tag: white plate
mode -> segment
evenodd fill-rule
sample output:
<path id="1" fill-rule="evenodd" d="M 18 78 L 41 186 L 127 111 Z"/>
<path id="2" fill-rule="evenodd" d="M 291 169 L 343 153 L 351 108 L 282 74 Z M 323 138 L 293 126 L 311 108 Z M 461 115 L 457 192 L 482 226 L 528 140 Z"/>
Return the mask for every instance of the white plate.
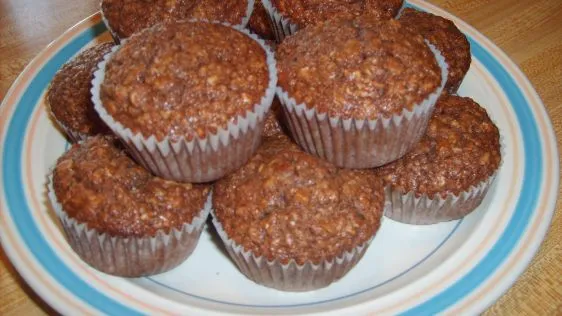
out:
<path id="1" fill-rule="evenodd" d="M 504 161 L 495 184 L 479 209 L 461 221 L 422 227 L 410 226 L 386 220 L 362 261 L 344 278 L 325 289 L 307 293 L 285 293 L 259 286 L 244 278 L 222 251 L 216 238 L 205 231 L 193 256 L 173 271 L 149 278 L 131 279 L 112 277 L 96 271 L 85 264 L 70 250 L 45 198 L 46 173 L 68 144 L 47 117 L 43 100 L 46 87 L 61 65 L 82 49 L 96 42 L 110 40 L 98 14 L 91 16 L 65 33 L 37 56 L 12 86 L 0 108 L 0 216 L 0 235 L 3 246 L 14 265 L 27 281 L 48 303 L 64 314 L 216 314 L 233 313 L 246 314 L 349 313 L 404 314 L 475 313 L 484 309 L 501 295 L 527 266 L 545 235 L 554 209 L 558 187 L 558 157 L 554 133 L 544 107 L 532 86 L 511 60 L 486 38 L 460 20 L 435 7 L 420 1 L 411 1 L 412 5 L 452 19 L 470 38 L 473 56 L 472 66 L 460 90 L 460 95 L 471 96 L 485 107 L 500 128 L 505 149 Z"/>

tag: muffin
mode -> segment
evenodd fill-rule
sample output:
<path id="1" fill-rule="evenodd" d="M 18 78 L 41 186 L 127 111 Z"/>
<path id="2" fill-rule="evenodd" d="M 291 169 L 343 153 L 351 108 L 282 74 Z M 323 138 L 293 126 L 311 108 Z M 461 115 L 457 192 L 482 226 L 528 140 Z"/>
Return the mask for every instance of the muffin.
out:
<path id="1" fill-rule="evenodd" d="M 360 260 L 378 229 L 383 211 L 384 197 L 382 182 L 371 173 L 337 168 L 326 162 L 303 152 L 284 135 L 279 134 L 264 141 L 256 155 L 246 165 L 232 174 L 216 182 L 213 195 L 213 222 L 230 255 L 242 273 L 258 284 L 286 291 L 307 291 L 324 287 L 343 276 Z"/>
<path id="2" fill-rule="evenodd" d="M 427 44 L 422 37 L 395 20 L 381 21 L 369 16 L 361 16 L 350 19 L 329 20 L 323 23 L 303 29 L 280 44 L 277 50 L 279 81 L 277 91 L 293 138 L 308 152 L 324 159 L 339 167 L 352 168 L 372 168 L 388 163 L 401 157 L 420 139 L 424 132 L 435 102 L 441 92 L 446 79 L 446 66 L 441 55 L 431 44 Z"/>
<path id="3" fill-rule="evenodd" d="M 275 59 L 262 40 L 242 30 L 215 23 L 182 21 L 156 25 L 133 36 L 101 64 L 94 81 L 93 95 L 96 110 L 108 125 L 125 143 L 136 160 L 160 177 L 183 182 L 208 182 L 213 181 L 243 165 L 257 149 L 262 131 L 264 118 L 272 102 L 276 81 Z"/>
<path id="4" fill-rule="evenodd" d="M 49 195 L 55 210 L 61 222 L 70 245 L 80 258 L 96 269 L 109 274 L 126 277 L 139 277 L 161 273 L 173 268 L 183 262 L 194 250 L 210 209 L 210 186 L 205 185 L 182 184 L 155 177 L 138 165 L 121 150 L 115 146 L 115 139 L 107 136 L 94 136 L 74 146 L 58 160 L 51 177 Z"/>
<path id="5" fill-rule="evenodd" d="M 464 34 L 458 29 L 452 21 L 436 15 L 408 8 L 404 10 L 399 19 L 402 23 L 420 34 L 441 51 L 448 66 L 448 72 L 449 76 L 445 85 L 445 90 L 452 94 L 456 93 L 470 67 L 471 59 L 470 45 L 468 40 Z"/>
<path id="6" fill-rule="evenodd" d="M 102 0 L 101 5 L 101 10 L 105 23 L 117 41 L 130 37 L 133 34 L 156 24 L 192 18 L 224 22 L 234 25 L 246 26 L 253 9 L 253 0 L 204 0 L 200 1 L 188 0 L 156 0 L 148 2 L 145 0 Z"/>
<path id="7" fill-rule="evenodd" d="M 264 7 L 270 18 L 271 26 L 278 42 L 282 42 L 284 38 L 295 33 L 299 29 L 318 24 L 326 20 L 336 17 L 341 17 L 350 18 L 364 14 L 368 14 L 378 19 L 388 19 L 396 17 L 403 5 L 403 0 L 360 0 L 356 1 L 340 0 L 311 0 L 307 1 L 297 0 L 262 0 Z"/>
<path id="8" fill-rule="evenodd" d="M 108 133 L 109 130 L 99 117 L 94 108 L 91 98 L 91 83 L 98 63 L 102 60 L 104 55 L 110 51 L 113 46 L 113 43 L 102 43 L 85 50 L 64 65 L 56 74 L 50 84 L 46 96 L 46 104 L 52 117 L 67 135 L 71 141 L 76 142 L 84 139 L 92 135 Z"/>
<path id="9" fill-rule="evenodd" d="M 275 40 L 275 35 L 269 21 L 269 16 L 262 3 L 261 0 L 255 0 L 253 11 L 248 23 L 250 30 L 258 35 L 262 38 L 268 40 Z"/>
<path id="10" fill-rule="evenodd" d="M 470 213 L 482 202 L 501 164 L 500 137 L 498 129 L 490 119 L 486 111 L 470 98 L 446 95 L 440 98 L 428 126 L 426 134 L 410 153 L 401 159 L 376 170 L 376 174 L 382 177 L 387 187 L 387 200 L 391 203 L 385 215 L 397 221 L 413 224 L 430 224 L 459 219 Z"/>

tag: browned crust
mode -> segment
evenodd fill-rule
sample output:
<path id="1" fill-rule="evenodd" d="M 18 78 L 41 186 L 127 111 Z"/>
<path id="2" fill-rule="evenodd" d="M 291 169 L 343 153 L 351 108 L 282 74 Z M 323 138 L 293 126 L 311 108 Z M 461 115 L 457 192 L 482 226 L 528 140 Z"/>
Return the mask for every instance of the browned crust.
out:
<path id="1" fill-rule="evenodd" d="M 331 0 L 272 0 L 272 3 L 282 15 L 288 18 L 297 25 L 302 28 L 317 24 L 335 16 L 350 17 L 361 15 L 367 13 L 379 19 L 385 19 L 394 18 L 403 4 L 403 0 L 365 0 L 353 1 Z"/>
<path id="2" fill-rule="evenodd" d="M 190 18 L 194 18 L 227 22 L 234 25 L 241 23 L 243 18 L 246 16 L 247 4 L 247 0 L 154 0 L 150 1 L 142 0 L 102 0 L 101 8 L 108 23 L 112 30 L 121 38 L 127 38 L 133 34 L 158 23 L 162 23 L 180 20 Z"/>
<path id="3" fill-rule="evenodd" d="M 238 115 L 245 117 L 247 111 L 253 111 L 254 105 L 260 103 L 269 82 L 269 76 L 265 51 L 257 42 L 241 32 L 219 24 L 205 23 L 178 22 L 164 25 L 160 24 L 131 37 L 115 54 L 107 64 L 105 78 L 101 86 L 100 96 L 103 105 L 114 120 L 136 133 L 140 133 L 147 138 L 154 134 L 159 141 L 166 137 L 175 142 L 183 137 L 189 141 L 197 137 L 204 138 L 209 134 L 215 134 L 220 128 L 227 129 L 229 121 L 235 123 Z"/>
<path id="4" fill-rule="evenodd" d="M 369 16 L 363 16 L 352 19 L 332 20 L 307 28 L 284 40 L 277 49 L 279 77 L 279 85 L 295 99 L 297 104 L 304 103 L 310 108 L 315 108 L 318 113 L 327 113 L 332 117 L 363 119 L 374 119 L 400 114 L 405 109 L 412 110 L 415 104 L 420 103 L 438 88 L 441 82 L 441 72 L 434 55 L 421 37 L 395 20 L 379 21 Z"/>

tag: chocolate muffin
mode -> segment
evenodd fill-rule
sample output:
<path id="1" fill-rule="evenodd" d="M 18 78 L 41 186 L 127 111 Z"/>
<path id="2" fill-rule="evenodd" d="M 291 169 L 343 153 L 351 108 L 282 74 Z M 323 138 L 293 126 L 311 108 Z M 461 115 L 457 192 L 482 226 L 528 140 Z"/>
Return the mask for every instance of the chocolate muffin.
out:
<path id="1" fill-rule="evenodd" d="M 164 272 L 182 263 L 193 252 L 210 209 L 210 186 L 206 185 L 182 184 L 157 178 L 138 165 L 121 150 L 115 146 L 115 138 L 95 136 L 73 147 L 58 160 L 52 175 L 50 197 L 67 235 L 69 243 L 81 258 L 93 267 L 108 274 L 127 277 L 138 277 Z"/>
<path id="2" fill-rule="evenodd" d="M 483 200 L 500 166 L 501 160 L 499 131 L 487 115 L 486 111 L 470 98 L 445 95 L 439 99 L 425 135 L 412 151 L 401 159 L 375 170 L 376 174 L 383 178 L 387 187 L 387 198 L 392 207 L 387 208 L 386 216 L 402 222 L 414 224 L 430 224 L 458 219 L 473 211 Z"/>
<path id="3" fill-rule="evenodd" d="M 441 93 L 446 77 L 446 67 L 440 54 L 435 48 L 427 44 L 422 37 L 395 20 L 378 20 L 370 16 L 362 16 L 351 19 L 329 20 L 323 23 L 303 29 L 280 44 L 277 50 L 279 82 L 277 92 L 286 115 L 289 128 L 295 140 L 307 151 L 331 162 L 339 167 L 354 168 L 372 168 L 388 163 L 404 155 L 422 136 L 436 100 Z"/>
<path id="4" fill-rule="evenodd" d="M 157 0 L 152 1 L 140 0 L 102 0 L 101 5 L 101 10 L 107 25 L 117 39 L 122 39 L 130 37 L 133 34 L 156 24 L 192 18 L 213 21 L 226 22 L 233 25 L 238 25 L 245 27 L 251 14 L 253 2 L 246 0 Z"/>
<path id="5" fill-rule="evenodd" d="M 306 27 L 318 24 L 326 20 L 336 18 L 352 18 L 359 15 L 368 14 L 378 19 L 388 19 L 396 17 L 403 4 L 403 0 L 360 0 L 356 1 L 340 0 L 262 0 L 265 8 L 270 17 L 275 34 L 278 42 L 282 42 L 285 37 L 293 34 L 298 30 Z"/>
<path id="6" fill-rule="evenodd" d="M 249 21 L 248 25 L 251 31 L 259 35 L 261 38 L 269 40 L 275 40 L 275 35 L 269 21 L 269 16 L 262 3 L 261 0 L 255 0 L 253 11 Z"/>
<path id="7" fill-rule="evenodd" d="M 418 11 L 414 9 L 408 8 L 403 11 L 399 19 L 402 23 L 407 26 L 418 32 L 431 43 L 437 47 L 442 53 L 448 66 L 448 71 L 449 75 L 445 86 L 445 90 L 452 94 L 456 93 L 470 67 L 471 61 L 470 43 L 464 34 L 457 28 L 453 22 L 445 18 L 430 13 Z"/>
<path id="8" fill-rule="evenodd" d="M 215 180 L 243 165 L 255 151 L 259 143 L 264 119 L 273 99 L 276 80 L 275 59 L 262 40 L 246 32 L 216 23 L 182 21 L 156 25 L 133 36 L 102 64 L 97 75 L 93 93 L 97 110 L 102 118 L 125 142 L 136 159 L 158 176 L 178 181 L 195 182 L 206 182 Z"/>
<path id="9" fill-rule="evenodd" d="M 46 99 L 47 106 L 53 118 L 73 142 L 76 142 L 84 139 L 88 136 L 106 133 L 110 131 L 107 127 L 100 119 L 94 108 L 91 98 L 90 90 L 94 72 L 97 68 L 97 64 L 102 60 L 104 55 L 110 51 L 113 46 L 113 43 L 102 43 L 85 50 L 64 65 L 56 74 L 51 82 L 47 92 Z"/>
<path id="10" fill-rule="evenodd" d="M 279 134 L 265 141 L 256 154 L 246 165 L 232 174 L 216 182 L 213 195 L 214 223 L 229 253 L 243 273 L 256 283 L 286 291 L 305 291 L 324 287 L 346 274 L 362 256 L 379 227 L 384 205 L 383 183 L 371 173 L 338 168 L 303 152 L 284 135 Z"/>

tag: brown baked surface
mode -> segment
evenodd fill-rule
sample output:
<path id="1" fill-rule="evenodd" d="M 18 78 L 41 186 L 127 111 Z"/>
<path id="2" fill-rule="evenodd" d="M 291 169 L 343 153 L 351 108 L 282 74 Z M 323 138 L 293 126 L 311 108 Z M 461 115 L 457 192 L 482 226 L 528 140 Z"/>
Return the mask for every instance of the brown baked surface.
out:
<path id="1" fill-rule="evenodd" d="M 93 78 L 93 74 L 97 69 L 97 65 L 110 50 L 113 46 L 113 43 L 106 42 L 92 47 L 85 50 L 63 66 L 56 74 L 50 84 L 46 97 L 47 103 L 53 116 L 62 124 L 67 128 L 73 131 L 88 135 L 94 135 L 100 133 L 107 133 L 109 130 L 101 120 L 95 110 L 91 98 L 91 82 Z"/>
<path id="2" fill-rule="evenodd" d="M 283 128 L 282 121 L 283 115 L 280 102 L 278 98 L 274 97 L 270 110 L 267 115 L 265 119 L 263 132 L 262 137 L 274 136 L 278 134 L 283 133 Z"/>
<path id="3" fill-rule="evenodd" d="M 422 37 L 394 20 L 379 21 L 369 16 L 363 16 L 348 20 L 331 20 L 302 30 L 282 42 L 277 49 L 279 77 L 279 85 L 300 103 L 304 102 L 309 108 L 314 108 L 321 113 L 327 112 L 329 116 L 340 116 L 344 118 L 375 119 L 380 116 L 389 117 L 395 114 L 400 114 L 404 108 L 411 110 L 415 104 L 425 99 L 439 87 L 441 80 L 441 72 L 433 54 L 425 43 Z"/>
<path id="4" fill-rule="evenodd" d="M 153 0 L 149 1 L 145 0 L 102 0 L 101 7 L 105 17 L 113 31 L 121 38 L 126 38 L 143 29 L 154 25 L 158 23 L 167 22 L 190 18 L 194 18 L 220 21 L 229 23 L 234 25 L 239 24 L 246 15 L 247 5 L 247 0 Z"/>
<path id="5" fill-rule="evenodd" d="M 66 214 L 80 223 L 86 223 L 89 228 L 112 236 L 131 237 L 155 236 L 158 229 L 168 232 L 173 228 L 180 229 L 184 223 L 191 223 L 194 217 L 198 215 L 203 207 L 211 186 L 174 182 L 155 177 L 138 165 L 120 149 L 115 146 L 115 141 L 109 137 L 95 136 L 80 144 L 76 144 L 58 160 L 53 176 L 54 191 Z"/>
<path id="6" fill-rule="evenodd" d="M 257 256 L 264 256 L 269 260 L 277 259 L 286 264 L 293 258 L 300 265 L 309 260 L 316 263 L 342 255 L 344 251 L 349 251 L 369 240 L 378 230 L 383 209 L 384 198 L 382 182 L 371 173 L 337 168 L 326 162 L 303 152 L 284 135 L 280 134 L 272 138 L 266 139 L 254 157 L 242 168 L 216 183 L 213 195 L 215 213 L 230 238 Z"/>
<path id="7" fill-rule="evenodd" d="M 496 172 L 499 167 L 501 160 L 499 133 L 498 129 L 490 119 L 486 111 L 470 98 L 444 95 L 438 101 L 425 135 L 412 151 L 399 160 L 374 170 L 384 179 L 385 183 L 402 192 L 414 192 L 418 197 L 426 193 L 431 199 L 439 193 L 443 198 L 449 193 L 459 194 L 480 183 Z"/>
<path id="8" fill-rule="evenodd" d="M 345 16 L 349 17 L 356 16 L 366 13 L 370 14 L 380 19 L 394 18 L 403 4 L 403 0 L 356 0 L 352 1 L 348 0 L 272 0 L 273 4 L 283 16 L 287 17 L 294 23 L 302 27 L 314 25 L 331 18 L 335 16 Z"/>
<path id="9" fill-rule="evenodd" d="M 235 121 L 238 115 L 245 116 L 247 110 L 253 110 L 254 105 L 260 103 L 268 84 L 269 78 L 265 51 L 258 43 L 242 33 L 223 25 L 207 23 L 176 22 L 171 24 L 159 25 L 141 32 L 129 39 L 107 64 L 105 79 L 101 86 L 101 100 L 108 113 L 116 120 L 135 133 L 140 132 L 146 137 L 154 135 L 160 140 L 167 136 L 174 140 L 184 137 L 189 140 L 197 136 L 204 137 L 209 133 L 216 133 L 219 128 L 227 128 L 228 122 Z"/>
<path id="10" fill-rule="evenodd" d="M 255 0 L 254 8 L 248 24 L 250 29 L 261 37 L 265 39 L 272 40 L 275 36 L 270 24 L 268 15 L 261 1 L 262 0 Z"/>
<path id="11" fill-rule="evenodd" d="M 470 45 L 466 37 L 455 25 L 452 21 L 436 15 L 408 8 L 403 11 L 400 17 L 400 21 L 404 24 L 412 28 L 437 47 L 442 53 L 448 65 L 449 75 L 444 89 L 455 94 L 470 67 L 471 59 Z"/>

